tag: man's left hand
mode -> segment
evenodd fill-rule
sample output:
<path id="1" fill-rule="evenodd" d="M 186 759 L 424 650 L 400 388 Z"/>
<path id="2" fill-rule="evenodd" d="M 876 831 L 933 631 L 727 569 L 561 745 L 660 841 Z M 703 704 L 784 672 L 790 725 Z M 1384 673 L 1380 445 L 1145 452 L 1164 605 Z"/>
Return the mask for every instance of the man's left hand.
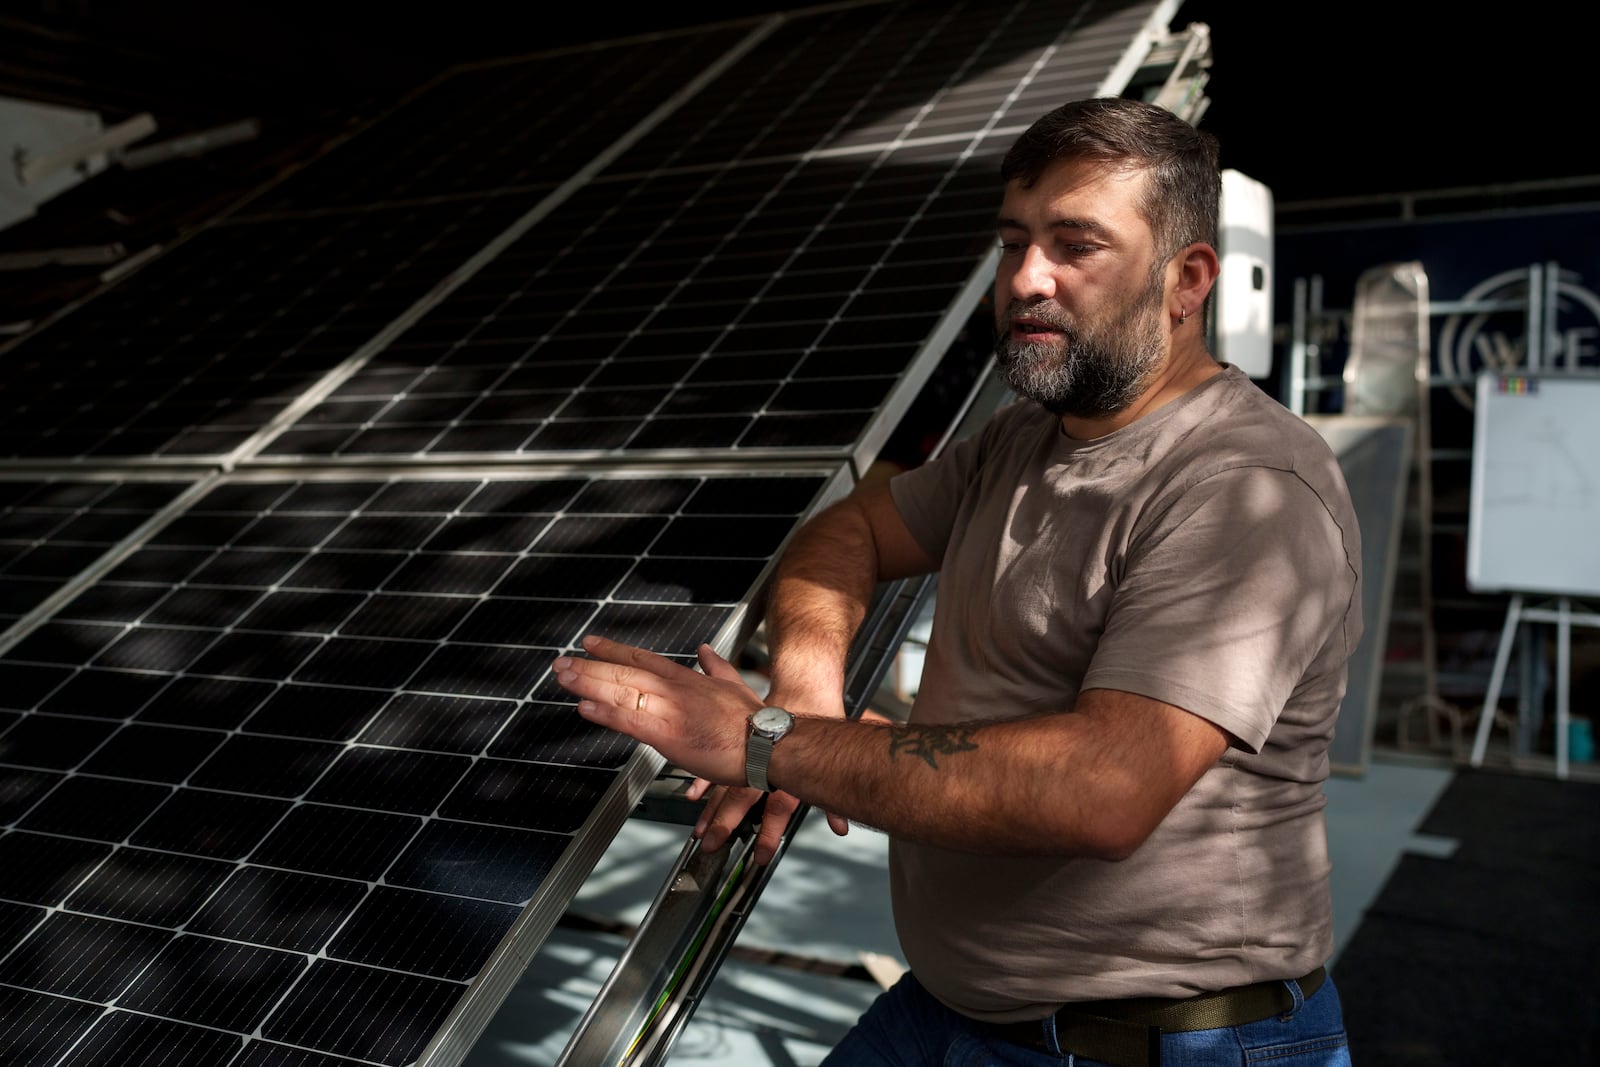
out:
<path id="1" fill-rule="evenodd" d="M 707 675 L 644 649 L 591 635 L 580 642 L 589 658 L 561 656 L 552 665 L 557 682 L 580 699 L 576 709 L 587 720 L 628 735 L 657 750 L 669 761 L 697 776 L 719 784 L 743 786 L 748 716 L 763 705 L 761 699 L 732 667 L 704 645 L 699 652 L 703 663 L 708 652 L 727 668 Z"/>
<path id="2" fill-rule="evenodd" d="M 745 756 L 748 737 L 748 716 L 765 703 L 734 666 L 705 644 L 697 650 L 702 673 L 644 649 L 589 635 L 581 643 L 590 658 L 561 657 L 552 664 L 557 682 L 580 699 L 577 710 L 588 720 L 629 735 L 655 749 L 671 762 L 697 776 L 687 795 L 707 802 L 693 831 L 708 852 L 720 848 L 763 795 L 745 784 Z M 758 864 L 770 862 L 800 802 L 786 791 L 768 793 L 752 856 Z M 828 823 L 837 835 L 847 833 L 847 821 L 828 813 Z"/>

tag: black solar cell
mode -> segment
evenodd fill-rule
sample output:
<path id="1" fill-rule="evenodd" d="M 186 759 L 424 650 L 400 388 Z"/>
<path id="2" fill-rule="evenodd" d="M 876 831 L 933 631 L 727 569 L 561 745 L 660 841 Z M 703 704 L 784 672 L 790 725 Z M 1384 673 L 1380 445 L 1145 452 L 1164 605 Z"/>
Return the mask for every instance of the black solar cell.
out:
<path id="1" fill-rule="evenodd" d="M 131 274 L 78 309 L 0 354 L 0 456 L 26 459 L 149 456 L 179 461 L 228 454 L 240 446 L 524 211 L 530 202 L 482 198 L 465 204 L 411 207 L 208 227 Z"/>
<path id="2" fill-rule="evenodd" d="M 703 69 L 717 60 L 748 31 L 748 26 L 729 27 L 588 46 L 456 71 L 420 91 L 308 168 L 250 204 L 252 214 L 489 192 L 501 188 L 559 184 Z M 615 76 L 621 68 L 631 72 L 627 79 Z"/>

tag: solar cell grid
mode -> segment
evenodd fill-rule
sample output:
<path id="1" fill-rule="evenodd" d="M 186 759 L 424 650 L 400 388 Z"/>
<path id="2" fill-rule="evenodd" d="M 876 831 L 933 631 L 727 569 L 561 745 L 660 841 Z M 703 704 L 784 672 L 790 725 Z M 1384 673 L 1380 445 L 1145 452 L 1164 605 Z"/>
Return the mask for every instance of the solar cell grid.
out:
<path id="1" fill-rule="evenodd" d="M 236 867 L 225 882 L 186 925 L 192 933 L 300 952 L 314 952 L 329 940 L 367 892 L 361 883 L 299 872 L 249 865 Z"/>
<path id="2" fill-rule="evenodd" d="M 354 745 L 346 748 L 314 783 L 306 796 L 312 801 L 349 806 L 367 806 L 425 816 L 435 810 L 471 767 L 472 762 L 467 756 L 408 751 Z"/>
<path id="3" fill-rule="evenodd" d="M 46 912 L 40 908 L 0 901 L 0 942 L 8 945 L 14 944 L 46 917 Z M 6 1018 L 1 1013 L 0 1018 Z"/>
<path id="4" fill-rule="evenodd" d="M 113 724 L 91 722 L 86 720 L 36 716 L 25 716 L 6 731 L 3 744 L 7 762 L 30 767 L 55 769 L 75 766 L 106 738 L 114 728 Z M 8 702 L 16 702 L 14 695 Z"/>
<path id="5" fill-rule="evenodd" d="M 550 53 L 450 72 L 249 206 L 252 216 L 315 208 L 362 206 L 424 197 L 459 196 L 513 187 L 552 186 L 564 181 L 749 33 L 752 21 Z"/>
<path id="6" fill-rule="evenodd" d="M 510 702 L 426 694 L 401 693 L 389 700 L 376 715 L 371 717 L 357 739 L 370 744 L 448 753 L 471 753 L 483 750 L 512 714 L 516 705 Z"/>
<path id="7" fill-rule="evenodd" d="M 210 758 L 187 779 L 188 784 L 202 788 L 295 799 L 306 795 L 344 751 L 343 746 L 328 741 L 287 737 L 260 736 L 253 733 L 234 733 L 219 741 Z"/>
<path id="8" fill-rule="evenodd" d="M 175 927 L 185 922 L 231 871 L 231 864 L 201 858 L 123 847 L 115 851 L 67 898 L 66 907 L 75 911 L 154 926 Z"/>
<path id="9" fill-rule="evenodd" d="M 263 454 L 424 455 L 756 447 L 847 449 L 877 413 L 938 318 L 929 309 L 946 307 L 988 241 L 989 210 L 939 215 L 937 232 L 887 243 L 855 230 L 831 239 L 799 226 L 768 233 L 769 219 L 752 188 L 736 219 L 715 219 L 720 236 L 639 245 L 633 226 L 598 226 L 588 238 L 553 249 L 551 266 L 529 279 L 477 274 L 419 323 L 429 343 L 416 346 L 404 335 L 296 426 L 280 435 Z M 692 250 L 705 243 L 784 247 L 789 265 L 766 275 L 766 292 L 699 274 L 727 266 Z M 881 263 L 895 254 L 925 267 L 916 289 L 871 289 L 860 309 L 854 303 Z M 625 282 L 617 299 L 572 288 L 568 264 L 613 263 L 615 276 Z M 636 281 L 651 275 L 680 277 L 679 298 L 644 306 Z M 827 358 L 840 348 L 879 356 L 877 365 Z M 547 277 L 573 302 L 564 312 L 538 283 Z M 481 312 L 494 285 L 510 286 L 491 318 Z M 518 244 L 539 245 L 550 236 L 537 226 Z M 877 199 L 870 180 L 862 179 L 856 190 Z M 539 312 L 518 314 L 525 295 Z M 440 344 L 454 322 L 457 340 Z M 670 222 L 655 229 L 665 237 L 677 226 Z M 966 227 L 951 237 L 952 218 Z M 726 202 L 706 200 L 721 214 Z"/>
<path id="10" fill-rule="evenodd" d="M 0 986 L 0 1044 L 22 1063 L 56 1063 L 63 1052 L 81 1037 L 104 1009 L 97 1005 Z"/>
<path id="11" fill-rule="evenodd" d="M 178 497 L 188 484 L 181 481 L 44 479 L 0 481 L 0 627 L 13 625 Z"/>
<path id="12" fill-rule="evenodd" d="M 119 998 L 119 1007 L 213 1027 L 257 1026 L 307 965 L 306 956 L 184 933 L 168 942 L 150 965 Z M 176 976 L 196 973 L 209 975 L 209 997 L 197 1001 L 187 983 Z"/>
<path id="13" fill-rule="evenodd" d="M 89 1026 L 72 1055 L 125 1063 L 155 1040 L 211 1064 L 260 1039 L 366 1063 L 407 1064 L 433 1036 L 610 789 L 635 747 L 584 722 L 556 692 L 547 663 L 594 626 L 687 660 L 741 608 L 775 551 L 829 481 L 821 473 L 412 477 L 384 475 L 227 478 L 0 655 L 0 923 L 0 987 L 30 993 L 11 1008 L 76 1028 L 51 997 L 116 1007 Z M 243 593 L 218 622 L 152 623 L 170 598 L 214 591 Z M 292 548 L 239 547 L 262 522 L 306 520 L 318 533 Z M 472 561 L 469 590 L 454 576 L 426 593 L 403 588 L 406 561 L 414 579 Z"/>
<path id="14" fill-rule="evenodd" d="M 839 126 L 842 117 L 869 105 L 873 86 L 882 86 L 896 59 L 917 48 L 917 35 L 928 23 L 915 5 L 899 4 L 887 19 L 883 8 L 869 5 L 792 18 L 772 33 L 717 82 L 714 92 L 698 95 L 659 124 L 613 164 L 613 171 L 650 171 L 668 165 L 720 162 L 737 152 L 750 159 L 809 151 Z"/>
<path id="15" fill-rule="evenodd" d="M 235 792 L 222 792 L 190 787 L 175 791 L 128 839 L 132 845 L 239 861 L 245 858 L 282 819 L 291 807 L 291 801 Z"/>
<path id="16" fill-rule="evenodd" d="M 46 800 L 31 809 L 19 825 L 24 829 L 109 842 L 120 842 L 162 802 L 171 794 L 170 786 L 144 782 L 129 782 L 83 776 L 74 776 L 60 782 Z"/>
<path id="17" fill-rule="evenodd" d="M 209 725 L 224 729 L 234 729 L 275 691 L 270 684 L 235 679 L 182 677 L 168 681 L 157 675 L 151 685 L 159 687 L 152 699 L 140 705 L 135 715 L 140 721 L 185 726 Z M 132 676 L 125 672 L 106 672 L 115 674 L 114 683 L 120 687 Z M 78 677 L 96 672 L 82 671 Z"/>
<path id="18" fill-rule="evenodd" d="M 248 1045 L 237 1059 L 229 1067 L 363 1067 L 355 1061 L 344 1058 L 325 1055 L 267 1041 L 256 1041 Z"/>
<path id="19" fill-rule="evenodd" d="M 91 670 L 78 673 L 48 696 L 40 705 L 42 710 L 89 716 L 120 716 L 122 707 L 139 706 L 161 686 L 159 676 L 138 674 L 123 671 Z"/>
<path id="20" fill-rule="evenodd" d="M 0 354 L 0 459 L 155 456 L 176 459 L 225 454 L 235 449 L 526 210 L 526 200 L 482 199 L 465 204 L 409 207 L 266 223 L 212 226 L 139 269 L 77 310 Z"/>
<path id="21" fill-rule="evenodd" d="M 470 900 L 389 887 L 377 887 L 330 944 L 330 952 L 337 957 L 372 966 L 432 975 L 462 981 L 472 978 L 518 916 L 520 908 L 488 901 Z M 415 932 L 413 937 L 395 939 L 391 934 L 396 928 Z"/>
<path id="22" fill-rule="evenodd" d="M 722 143 L 710 134 L 734 114 L 781 126 L 787 111 L 727 107 L 740 90 L 767 89 L 814 49 L 829 62 L 807 69 L 807 92 L 774 95 L 829 115 L 838 130 L 887 100 L 894 77 L 872 50 L 881 25 L 858 33 L 862 9 L 790 21 L 718 83 L 718 92 L 696 99 L 668 119 L 657 146 L 644 142 L 464 282 L 349 382 L 265 448 L 263 455 L 432 456 L 819 449 L 844 454 L 866 434 L 991 242 L 995 169 L 1003 139 L 985 133 L 1001 121 L 1005 98 L 979 74 L 1011 60 L 1021 64 L 1005 84 L 1032 77 L 1046 41 L 1026 19 L 1010 24 L 981 8 L 960 13 L 919 10 L 929 30 L 911 49 L 949 92 L 912 91 L 924 103 L 849 152 L 816 158 L 763 156 L 747 131 Z M 956 134 L 918 142 L 919 124 L 936 115 L 948 118 Z M 886 94 L 881 101 L 854 81 L 870 75 Z M 835 77 L 848 87 L 834 100 L 826 91 Z M 629 172 L 627 166 L 655 158 L 657 169 Z"/>

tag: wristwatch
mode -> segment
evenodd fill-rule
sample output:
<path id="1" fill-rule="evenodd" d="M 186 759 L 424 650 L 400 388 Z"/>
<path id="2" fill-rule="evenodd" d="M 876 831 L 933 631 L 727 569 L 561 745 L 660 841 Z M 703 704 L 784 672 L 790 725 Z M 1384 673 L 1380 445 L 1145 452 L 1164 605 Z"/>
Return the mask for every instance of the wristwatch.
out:
<path id="1" fill-rule="evenodd" d="M 746 780 L 749 786 L 765 792 L 772 791 L 767 776 L 773 749 L 777 742 L 790 732 L 795 722 L 795 716 L 787 710 L 773 706 L 766 706 L 749 715 L 749 731 L 745 767 Z"/>

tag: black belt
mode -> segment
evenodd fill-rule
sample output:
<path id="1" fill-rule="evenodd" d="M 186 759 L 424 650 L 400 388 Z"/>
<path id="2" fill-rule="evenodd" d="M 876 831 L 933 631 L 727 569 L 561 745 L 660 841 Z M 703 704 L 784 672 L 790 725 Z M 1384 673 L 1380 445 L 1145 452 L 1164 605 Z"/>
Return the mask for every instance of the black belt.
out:
<path id="1" fill-rule="evenodd" d="M 1054 1015 L 1057 1040 L 1060 1051 L 1122 1067 L 1160 1067 L 1160 1039 L 1162 1032 L 1180 1032 L 1238 1026 L 1292 1010 L 1294 999 L 1282 980 L 1275 980 L 1178 999 L 1138 998 L 1069 1003 Z M 1041 1020 L 1016 1022 L 982 1024 L 986 1031 L 1009 1042 L 1049 1051 Z M 1326 971 L 1320 967 L 1296 981 L 1303 998 L 1309 999 L 1322 985 Z"/>

